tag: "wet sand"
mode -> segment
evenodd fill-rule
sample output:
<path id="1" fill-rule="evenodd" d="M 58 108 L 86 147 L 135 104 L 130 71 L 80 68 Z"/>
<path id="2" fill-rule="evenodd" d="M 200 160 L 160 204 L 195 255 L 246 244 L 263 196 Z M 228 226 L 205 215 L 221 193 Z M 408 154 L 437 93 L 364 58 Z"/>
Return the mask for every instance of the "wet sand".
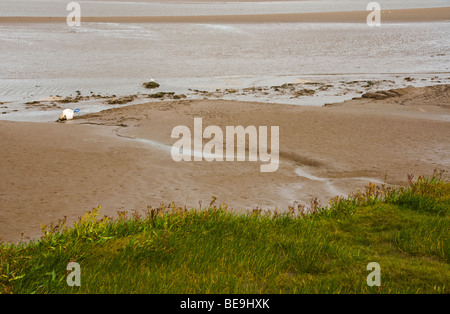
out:
<path id="1" fill-rule="evenodd" d="M 103 214 L 113 215 L 120 210 L 144 212 L 147 207 L 174 202 L 183 206 L 208 205 L 213 195 L 218 203 L 226 203 L 237 212 L 256 208 L 284 210 L 295 201 L 308 205 L 311 199 L 317 197 L 323 205 L 337 194 L 347 194 L 362 188 L 371 181 L 377 183 L 400 184 L 405 182 L 407 174 L 430 175 L 435 168 L 450 170 L 450 144 L 447 136 L 450 132 L 450 84 L 430 87 L 399 89 L 376 95 L 368 93 L 365 97 L 322 107 L 313 107 L 220 100 L 191 100 L 154 102 L 113 109 L 86 115 L 65 123 L 29 123 L 0 121 L 0 137 L 2 141 L 0 176 L 0 236 L 4 241 L 15 242 L 20 240 L 22 231 L 24 240 L 34 239 L 40 236 L 40 224 L 47 224 L 67 215 L 70 224 L 88 210 L 101 204 Z M 193 117 L 203 118 L 203 127 L 216 124 L 224 130 L 227 125 L 280 126 L 280 166 L 274 173 L 260 173 L 261 162 L 174 162 L 168 149 L 177 140 L 169 138 L 172 128 L 181 124 L 193 128 Z"/>
<path id="2" fill-rule="evenodd" d="M 214 15 L 192 16 L 151 16 L 89 17 L 81 16 L 81 22 L 112 23 L 295 23 L 299 22 L 318 23 L 366 23 L 366 19 L 370 11 L 346 11 L 344 12 L 326 12 L 279 14 L 258 14 L 250 15 L 246 14 L 238 15 Z M 392 10 L 382 10 L 381 15 L 381 21 L 388 23 L 397 22 L 401 23 L 406 22 L 421 22 L 444 21 L 450 20 L 450 7 L 441 7 L 437 8 L 400 9 Z M 0 17 L 0 23 L 66 23 L 66 17 Z"/>

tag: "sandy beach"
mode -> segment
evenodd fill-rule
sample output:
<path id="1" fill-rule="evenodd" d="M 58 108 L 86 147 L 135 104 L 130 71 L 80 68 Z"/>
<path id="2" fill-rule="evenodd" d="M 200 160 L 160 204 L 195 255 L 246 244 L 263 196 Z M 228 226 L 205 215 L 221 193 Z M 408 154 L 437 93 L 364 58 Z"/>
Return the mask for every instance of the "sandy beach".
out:
<path id="1" fill-rule="evenodd" d="M 405 183 L 407 174 L 430 175 L 435 168 L 449 170 L 450 160 L 449 143 L 446 134 L 450 134 L 450 85 L 437 85 L 432 87 L 408 88 L 375 94 L 371 93 L 346 102 L 317 107 L 207 99 L 197 100 L 163 101 L 128 106 L 85 115 L 64 123 L 31 123 L 0 121 L 0 136 L 2 140 L 0 179 L 0 237 L 7 242 L 34 239 L 40 236 L 40 225 L 49 223 L 66 216 L 70 224 L 88 210 L 101 204 L 103 214 L 113 215 L 118 211 L 145 212 L 147 207 L 173 202 L 189 206 L 208 205 L 213 195 L 218 203 L 226 203 L 237 212 L 256 208 L 284 210 L 295 201 L 309 205 L 311 199 L 317 197 L 322 205 L 338 193 L 344 195 L 362 188 L 369 182 L 393 184 Z M 169 137 L 174 126 L 184 125 L 192 128 L 195 116 L 203 118 L 203 126 L 214 125 L 222 127 L 230 126 L 280 126 L 280 166 L 274 173 L 260 173 L 260 162 L 193 162 L 174 162 L 168 149 L 177 140 Z"/>

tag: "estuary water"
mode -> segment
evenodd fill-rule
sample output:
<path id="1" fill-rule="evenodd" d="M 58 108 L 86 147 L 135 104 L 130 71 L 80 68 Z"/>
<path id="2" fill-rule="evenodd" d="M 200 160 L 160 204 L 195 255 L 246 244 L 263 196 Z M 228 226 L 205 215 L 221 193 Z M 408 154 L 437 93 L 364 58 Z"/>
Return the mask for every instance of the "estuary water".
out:
<path id="1" fill-rule="evenodd" d="M 80 4 L 83 16 L 182 16 L 187 15 L 254 14 L 294 13 L 317 12 L 358 11 L 365 10 L 370 1 L 366 0 L 317 0 L 295 1 L 245 1 L 185 0 L 159 0 L 107 1 L 85 0 L 76 2 Z M 64 0 L 0 0 L 0 16 L 67 16 L 67 4 L 72 1 Z M 450 0 L 377 0 L 383 10 L 450 6 Z"/>
<path id="2" fill-rule="evenodd" d="M 225 24 L 165 23 L 161 24 L 117 23 L 84 23 L 79 27 L 70 27 L 63 23 L 0 23 L 0 101 L 7 104 L 6 114 L 0 114 L 0 119 L 20 119 L 21 104 L 57 95 L 64 97 L 76 94 L 128 95 L 149 92 L 141 83 L 154 79 L 162 85 L 159 90 L 188 94 L 193 90 L 213 90 L 227 88 L 246 88 L 254 86 L 269 86 L 301 81 L 319 81 L 336 87 L 345 80 L 375 80 L 386 83 L 388 88 L 446 83 L 450 82 L 450 22 L 429 22 L 425 23 L 383 23 L 381 27 L 369 27 L 364 23 L 293 23 Z M 80 1 L 83 9 L 95 15 L 136 14 L 148 15 L 266 13 L 347 10 L 364 10 L 363 1 L 326 1 L 260 2 L 236 2 L 180 3 Z M 56 4 L 67 4 L 67 1 L 49 0 L 45 1 L 1 0 L 0 5 L 0 16 L 64 16 L 68 11 L 58 11 Z M 263 94 L 247 96 L 228 95 L 234 99 L 281 102 L 302 105 L 316 105 L 348 99 L 355 95 L 352 91 L 344 92 L 331 89 L 311 97 L 272 97 Z M 392 8 L 419 7 L 423 1 L 396 1 L 379 2 Z M 449 1 L 433 1 L 426 2 L 427 7 L 449 4 Z M 49 119 L 50 113 L 39 113 L 45 119 Z M 20 112 L 10 112 L 15 104 Z M 139 6 L 153 8 L 147 12 Z M 30 3 L 36 6 L 36 10 L 29 7 Z M 405 76 L 415 80 L 405 81 Z M 104 107 L 90 107 L 96 110 Z"/>

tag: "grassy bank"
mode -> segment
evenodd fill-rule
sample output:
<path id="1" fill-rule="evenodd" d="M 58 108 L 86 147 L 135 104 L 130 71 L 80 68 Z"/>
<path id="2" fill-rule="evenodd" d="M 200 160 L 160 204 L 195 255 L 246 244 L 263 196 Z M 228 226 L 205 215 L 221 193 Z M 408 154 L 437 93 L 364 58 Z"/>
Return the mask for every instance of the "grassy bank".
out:
<path id="1" fill-rule="evenodd" d="M 232 214 L 225 206 L 212 203 L 204 209 L 187 209 L 174 206 L 149 208 L 146 216 L 130 216 L 123 212 L 116 218 L 100 217 L 100 208 L 94 209 L 69 228 L 61 221 L 54 225 L 43 227 L 43 237 L 38 241 L 15 245 L 0 243 L 0 293 L 450 293 L 450 253 L 449 236 L 450 182 L 443 179 L 441 172 L 430 178 L 410 179 L 405 187 L 391 188 L 371 184 L 364 189 L 346 198 L 337 197 L 325 209 L 312 202 L 310 209 L 295 205 L 285 213 L 255 211 L 245 215 Z M 79 263 L 81 270 L 81 286 L 69 287 L 66 282 L 68 272 L 65 267 L 71 260 Z M 369 262 L 378 262 L 381 268 L 381 286 L 367 286 L 366 279 L 370 272 L 366 268 Z"/>

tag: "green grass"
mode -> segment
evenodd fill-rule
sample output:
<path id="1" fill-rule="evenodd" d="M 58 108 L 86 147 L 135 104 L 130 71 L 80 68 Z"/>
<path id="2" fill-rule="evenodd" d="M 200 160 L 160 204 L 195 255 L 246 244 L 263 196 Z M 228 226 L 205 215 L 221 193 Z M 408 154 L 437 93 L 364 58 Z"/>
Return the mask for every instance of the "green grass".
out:
<path id="1" fill-rule="evenodd" d="M 100 217 L 100 208 L 96 208 L 82 217 L 70 228 L 62 220 L 50 226 L 43 226 L 43 236 L 39 241 L 17 244 L 0 243 L 0 293 L 450 293 L 450 256 L 449 235 L 450 183 L 442 178 L 442 172 L 430 178 L 419 177 L 415 182 L 410 176 L 408 186 L 392 188 L 371 184 L 365 189 L 347 197 L 337 197 L 326 207 L 320 209 L 314 201 L 308 211 L 302 206 L 293 206 L 285 213 L 253 211 L 247 214 L 236 214 L 228 211 L 226 205 L 215 205 L 214 200 L 204 209 L 185 209 L 174 205 L 148 209 L 147 215 L 140 217 L 119 213 L 117 218 Z M 69 287 L 66 282 L 68 272 L 65 267 L 71 261 L 76 261 L 81 266 L 81 286 Z M 365 268 L 369 262 L 378 262 L 381 268 L 381 286 L 367 286 L 366 279 L 370 272 Z"/>

